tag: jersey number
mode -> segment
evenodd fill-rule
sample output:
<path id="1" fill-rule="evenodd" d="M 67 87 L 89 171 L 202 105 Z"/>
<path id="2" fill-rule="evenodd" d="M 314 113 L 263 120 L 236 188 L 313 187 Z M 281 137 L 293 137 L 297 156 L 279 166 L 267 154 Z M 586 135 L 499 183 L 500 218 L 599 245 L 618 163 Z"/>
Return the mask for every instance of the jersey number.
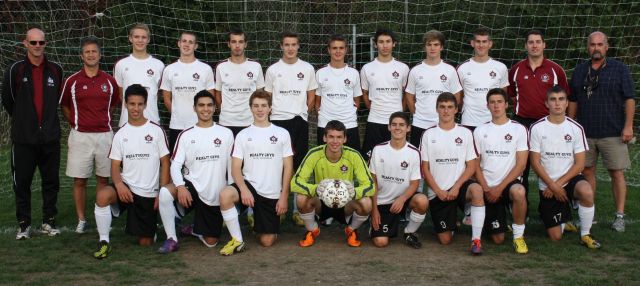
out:
<path id="1" fill-rule="evenodd" d="M 559 223 L 561 221 L 562 213 L 557 213 L 557 214 L 553 216 L 553 218 L 555 222 L 555 223 Z"/>

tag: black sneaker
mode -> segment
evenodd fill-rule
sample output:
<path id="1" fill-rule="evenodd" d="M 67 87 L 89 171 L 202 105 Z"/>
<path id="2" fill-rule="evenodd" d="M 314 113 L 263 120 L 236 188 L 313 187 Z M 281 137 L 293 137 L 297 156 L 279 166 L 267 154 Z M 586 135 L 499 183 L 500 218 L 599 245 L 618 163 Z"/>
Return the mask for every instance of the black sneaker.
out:
<path id="1" fill-rule="evenodd" d="M 417 249 L 421 248 L 422 245 L 417 236 L 415 233 L 405 233 L 404 236 L 405 243 L 409 246 L 415 249 Z"/>

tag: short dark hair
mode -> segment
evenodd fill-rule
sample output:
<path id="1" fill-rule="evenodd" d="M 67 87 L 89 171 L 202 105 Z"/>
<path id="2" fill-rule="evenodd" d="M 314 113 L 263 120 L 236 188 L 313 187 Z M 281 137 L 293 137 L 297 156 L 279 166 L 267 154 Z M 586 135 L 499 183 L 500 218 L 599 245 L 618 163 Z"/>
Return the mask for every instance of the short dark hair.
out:
<path id="1" fill-rule="evenodd" d="M 564 93 L 566 96 L 567 94 L 566 90 L 559 85 L 554 85 L 554 86 L 548 89 L 546 93 L 546 98 L 549 99 L 550 95 L 553 94 L 560 93 Z"/>
<path id="2" fill-rule="evenodd" d="M 196 106 L 199 99 L 204 97 L 209 98 L 211 98 L 215 107 L 215 99 L 214 97 L 209 91 L 205 90 L 200 90 L 194 97 L 194 106 Z"/>
<path id="3" fill-rule="evenodd" d="M 283 31 L 281 34 L 281 44 L 283 43 L 285 38 L 295 38 L 300 42 L 298 33 L 291 31 Z"/>
<path id="4" fill-rule="evenodd" d="M 144 103 L 146 104 L 147 103 L 148 93 L 146 88 L 139 84 L 131 84 L 125 91 L 125 97 L 124 95 L 125 102 L 128 102 L 129 97 L 132 96 L 142 96 L 144 99 Z"/>
<path id="5" fill-rule="evenodd" d="M 446 102 L 450 101 L 454 103 L 454 107 L 457 108 L 458 108 L 458 104 L 456 98 L 453 93 L 447 92 L 442 92 L 437 98 L 436 105 L 436 109 L 440 102 Z"/>
<path id="6" fill-rule="evenodd" d="M 489 97 L 493 95 L 501 95 L 505 101 L 506 102 L 508 102 L 508 94 L 501 88 L 493 88 L 489 90 L 486 96 L 486 100 L 487 102 L 489 101 Z"/>
<path id="7" fill-rule="evenodd" d="M 250 97 L 249 102 L 249 106 L 251 107 L 254 100 L 255 99 L 263 99 L 267 100 L 269 108 L 270 107 L 272 106 L 272 98 L 271 94 L 261 89 L 260 90 L 256 90 Z"/>
<path id="8" fill-rule="evenodd" d="M 341 131 L 346 137 L 346 127 L 341 121 L 335 120 L 330 120 L 326 125 L 324 129 L 324 134 L 325 136 L 328 134 L 329 130 Z"/>
<path id="9" fill-rule="evenodd" d="M 488 28 L 484 26 L 479 26 L 481 27 L 476 28 L 473 33 L 473 38 L 475 39 L 476 36 L 489 36 L 489 39 L 491 39 L 491 30 Z"/>
<path id="10" fill-rule="evenodd" d="M 394 118 L 400 118 L 404 120 L 407 125 L 409 125 L 411 124 L 409 115 L 406 113 L 401 111 L 397 111 L 397 112 L 392 113 L 389 118 L 389 124 L 390 126 Z"/>
<path id="11" fill-rule="evenodd" d="M 544 41 L 545 41 L 543 33 L 539 30 L 535 29 L 528 31 L 525 37 L 525 44 L 528 40 L 530 35 L 539 35 L 544 43 Z"/>
<path id="12" fill-rule="evenodd" d="M 379 37 L 383 35 L 385 35 L 391 37 L 393 43 L 397 42 L 397 39 L 395 34 L 392 30 L 385 28 L 381 28 L 381 27 L 377 29 L 374 35 L 374 42 L 378 43 L 377 42 Z"/>
<path id="13" fill-rule="evenodd" d="M 332 43 L 335 41 L 341 41 L 345 43 L 345 47 L 346 46 L 348 42 L 344 36 L 340 34 L 332 34 L 329 38 L 327 42 L 327 47 L 330 47 L 331 43 Z"/>
<path id="14" fill-rule="evenodd" d="M 238 26 L 230 28 L 230 29 L 228 33 L 228 39 L 230 42 L 232 34 L 233 35 L 239 35 L 244 36 L 245 42 L 247 39 L 247 37 L 244 31 L 241 27 L 236 27 Z"/>
<path id="15" fill-rule="evenodd" d="M 197 40 L 197 34 L 196 36 L 195 32 L 188 31 L 184 31 L 182 32 L 181 33 L 179 39 L 182 39 L 182 36 L 185 35 L 192 35 L 194 37 L 195 41 L 195 43 L 199 42 Z"/>
<path id="16" fill-rule="evenodd" d="M 101 45 L 98 38 L 94 36 L 89 36 L 82 39 L 80 45 L 80 52 L 82 53 L 83 49 L 86 45 L 95 44 L 98 48 L 99 53 L 101 49 Z"/>
<path id="17" fill-rule="evenodd" d="M 432 41 L 439 41 L 442 46 L 444 46 L 446 41 L 445 37 L 443 33 L 437 30 L 430 30 L 425 33 L 423 37 L 423 45 L 425 45 Z"/>

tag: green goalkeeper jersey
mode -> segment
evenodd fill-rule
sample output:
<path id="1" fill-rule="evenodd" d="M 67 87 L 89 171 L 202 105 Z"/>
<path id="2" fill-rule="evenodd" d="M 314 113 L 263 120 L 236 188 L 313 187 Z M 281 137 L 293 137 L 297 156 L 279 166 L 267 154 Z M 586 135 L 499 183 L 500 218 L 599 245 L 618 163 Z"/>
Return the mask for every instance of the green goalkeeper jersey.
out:
<path id="1" fill-rule="evenodd" d="M 355 150 L 346 146 L 343 146 L 341 158 L 336 162 L 331 162 L 327 159 L 325 151 L 326 145 L 322 145 L 311 149 L 306 155 L 297 171 L 293 177 L 291 183 L 291 191 L 308 196 L 315 197 L 317 184 L 324 179 L 337 179 L 346 180 L 352 182 L 355 188 L 355 199 L 361 199 L 362 197 L 374 195 L 374 187 L 372 177 L 366 163 L 360 154 Z"/>

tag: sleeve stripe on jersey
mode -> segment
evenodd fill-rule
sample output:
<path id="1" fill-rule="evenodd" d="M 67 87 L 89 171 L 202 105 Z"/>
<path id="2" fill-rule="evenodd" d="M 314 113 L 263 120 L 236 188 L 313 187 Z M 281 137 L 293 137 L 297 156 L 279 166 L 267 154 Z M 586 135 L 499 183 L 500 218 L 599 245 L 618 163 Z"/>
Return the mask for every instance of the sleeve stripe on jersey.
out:
<path id="1" fill-rule="evenodd" d="M 569 117 L 566 117 L 567 120 L 575 125 L 580 129 L 581 133 L 581 137 L 583 142 L 583 146 L 585 147 L 585 150 L 588 150 L 588 142 L 587 144 L 585 133 L 583 127 L 578 123 L 574 120 Z"/>
<path id="2" fill-rule="evenodd" d="M 364 169 L 366 174 L 369 181 L 369 187 L 365 188 L 362 192 L 362 196 L 365 197 L 367 193 L 374 189 L 374 182 L 370 172 L 369 173 L 368 165 L 359 152 L 355 151 L 356 150 L 349 148 L 344 149 L 348 152 L 353 152 L 359 159 L 359 161 L 364 165 L 362 166 Z"/>
<path id="3" fill-rule="evenodd" d="M 530 125 L 528 135 L 528 140 L 526 141 L 530 142 L 531 138 L 531 130 L 533 130 L 534 126 L 546 120 L 546 117 L 544 117 L 535 122 Z M 529 145 L 529 149 L 531 149 L 530 147 Z"/>
<path id="4" fill-rule="evenodd" d="M 513 124 L 516 124 L 521 127 L 524 128 L 527 139 L 526 141 L 527 145 L 527 149 L 530 149 L 529 138 L 530 135 L 529 128 L 528 128 L 520 123 L 514 120 L 511 120 L 512 125 Z"/>
<path id="5" fill-rule="evenodd" d="M 412 145 L 409 142 L 407 146 L 411 149 L 415 151 L 418 155 L 420 166 L 419 165 L 420 171 L 421 179 L 426 177 L 425 176 L 423 173 L 422 164 L 421 153 L 419 149 Z"/>
<path id="6" fill-rule="evenodd" d="M 172 154 L 171 159 L 172 161 L 174 159 L 180 144 L 180 140 L 183 134 L 188 131 L 193 129 L 195 127 L 190 127 L 180 132 L 177 138 L 175 143 L 174 150 L 172 150 Z M 165 135 L 165 142 L 166 140 L 166 133 Z M 158 124 L 153 123 L 156 125 Z M 163 131 L 164 133 L 164 130 Z M 168 144 L 167 145 L 168 147 Z"/>
<path id="7" fill-rule="evenodd" d="M 162 132 L 164 136 L 164 141 L 167 148 L 168 150 L 169 148 L 169 146 L 166 132 L 164 130 L 161 126 L 154 122 L 150 120 L 148 120 L 150 123 L 158 127 Z"/>
<path id="8" fill-rule="evenodd" d="M 296 185 L 297 186 L 304 190 L 310 195 L 311 193 L 309 189 L 302 183 L 299 180 L 299 174 L 306 162 L 308 158 L 309 158 L 314 154 L 319 151 L 323 151 L 325 145 L 320 145 L 310 150 L 304 158 L 297 170 L 294 177 L 294 181 Z"/>

